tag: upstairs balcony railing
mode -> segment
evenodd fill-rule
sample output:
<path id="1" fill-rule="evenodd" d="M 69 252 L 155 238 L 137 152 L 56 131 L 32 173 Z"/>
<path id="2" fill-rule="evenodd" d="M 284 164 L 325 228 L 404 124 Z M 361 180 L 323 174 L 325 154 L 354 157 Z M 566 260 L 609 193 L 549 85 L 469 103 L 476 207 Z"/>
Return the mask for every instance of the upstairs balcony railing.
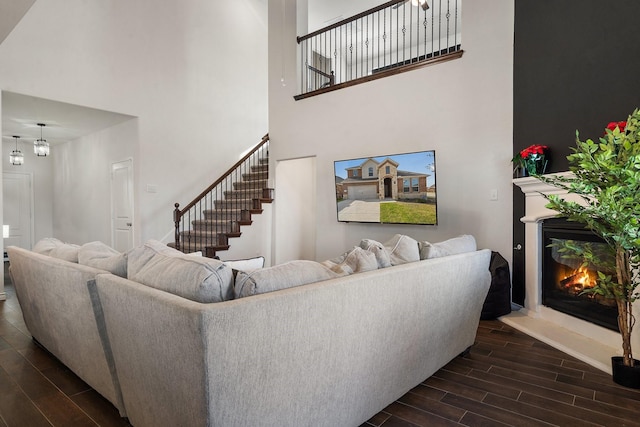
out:
<path id="1" fill-rule="evenodd" d="M 457 58 L 462 55 L 461 42 L 461 0 L 392 0 L 369 10 L 298 38 L 301 62 L 300 67 L 300 94 L 295 96 L 296 100 L 375 79 L 432 63 Z"/>

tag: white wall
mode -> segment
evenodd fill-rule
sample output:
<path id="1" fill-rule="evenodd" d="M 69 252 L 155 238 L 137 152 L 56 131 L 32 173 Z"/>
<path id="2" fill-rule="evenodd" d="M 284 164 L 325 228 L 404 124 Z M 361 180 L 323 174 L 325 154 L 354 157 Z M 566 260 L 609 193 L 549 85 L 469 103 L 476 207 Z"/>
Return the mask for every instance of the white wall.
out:
<path id="1" fill-rule="evenodd" d="M 257 143 L 268 130 L 267 93 L 267 13 L 265 0 L 246 0 L 219 2 L 204 0 L 167 0 L 160 4 L 152 0 L 117 1 L 48 0 L 36 2 L 22 20 L 0 46 L 0 89 L 33 96 L 127 114 L 138 118 L 135 140 L 125 142 L 133 145 L 137 218 L 134 224 L 136 243 L 152 238 L 160 239 L 171 230 L 173 205 L 177 201 L 184 205 L 238 160 L 239 154 Z M 83 218 L 101 218 L 109 195 L 91 194 L 95 205 L 80 207 L 84 202 L 81 197 L 68 191 L 67 184 L 81 185 L 81 194 L 89 194 L 89 179 L 99 179 L 78 162 L 80 157 L 99 155 L 87 147 L 65 148 L 68 157 L 55 179 L 56 193 L 65 198 L 66 208 L 56 201 L 54 230 L 78 242 L 105 233 L 90 229 L 94 224 L 81 223 L 82 230 L 71 231 L 71 218 L 61 217 L 71 210 L 81 211 Z M 105 151 L 108 144 L 122 142 L 103 140 L 90 143 Z M 157 193 L 144 192 L 148 184 L 157 186 Z M 94 137 L 117 137 L 118 133 Z"/>
<path id="2" fill-rule="evenodd" d="M 282 159 L 316 156 L 317 173 L 316 258 L 322 260 L 336 256 L 366 237 L 384 241 L 396 233 L 407 234 L 421 240 L 437 241 L 465 233 L 474 234 L 480 246 L 499 251 L 507 260 L 511 258 L 512 173 L 510 164 L 512 145 L 512 80 L 514 0 L 480 0 L 462 3 L 463 58 L 336 91 L 296 102 L 293 97 L 300 89 L 296 83 L 295 0 L 286 0 L 287 13 L 282 12 L 283 1 L 269 0 L 269 121 L 272 163 Z M 418 151 L 435 148 L 438 171 L 438 226 L 344 224 L 336 222 L 333 168 L 334 160 Z M 276 218 L 287 205 L 278 203 L 274 213 Z M 489 201 L 492 188 L 498 191 L 498 201 Z M 276 233 L 274 245 L 287 245 Z M 289 76 L 285 86 L 280 83 L 280 76 Z M 281 183 L 276 182 L 276 195 Z M 287 43 L 283 51 L 283 35 Z"/>
<path id="3" fill-rule="evenodd" d="M 56 146 L 52 149 L 51 159 L 54 163 L 55 172 L 53 179 L 54 188 L 53 213 L 53 235 L 66 242 L 80 244 L 97 240 L 110 244 L 111 240 L 111 167 L 112 163 L 136 157 L 138 133 L 137 118 L 64 144 Z M 137 167 L 134 161 L 134 174 Z M 167 215 L 171 218 L 170 211 Z"/>

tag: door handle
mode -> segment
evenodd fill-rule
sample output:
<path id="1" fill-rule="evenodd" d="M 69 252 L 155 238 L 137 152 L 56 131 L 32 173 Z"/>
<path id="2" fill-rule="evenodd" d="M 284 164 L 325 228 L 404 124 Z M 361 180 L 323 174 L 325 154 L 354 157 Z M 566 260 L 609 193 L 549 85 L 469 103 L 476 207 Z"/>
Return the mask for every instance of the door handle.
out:
<path id="1" fill-rule="evenodd" d="M 132 226 L 132 223 L 131 222 L 127 222 L 126 225 L 130 227 Z"/>
<path id="2" fill-rule="evenodd" d="M 522 245 L 519 243 L 512 249 L 517 250 L 522 250 Z"/>

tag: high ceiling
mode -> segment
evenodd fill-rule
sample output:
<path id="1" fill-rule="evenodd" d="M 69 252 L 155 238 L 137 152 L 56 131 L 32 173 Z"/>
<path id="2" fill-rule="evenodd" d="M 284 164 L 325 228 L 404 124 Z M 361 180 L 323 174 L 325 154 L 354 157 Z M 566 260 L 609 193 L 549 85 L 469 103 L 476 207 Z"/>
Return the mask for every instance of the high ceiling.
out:
<path id="1" fill-rule="evenodd" d="M 42 122 L 46 125 L 42 130 L 42 134 L 49 144 L 53 145 L 74 140 L 133 118 L 131 116 L 29 96 L 3 91 L 2 96 L 2 136 L 4 141 L 9 140 L 13 141 L 13 135 L 20 136 L 22 142 L 26 141 L 30 142 L 40 137 L 41 128 L 37 124 Z M 4 41 L 22 18 L 34 4 L 35 0 L 0 0 L 0 44 Z"/>
<path id="2" fill-rule="evenodd" d="M 0 45 L 10 33 L 16 25 L 33 4 L 36 0 L 0 0 Z"/>
<path id="3" fill-rule="evenodd" d="M 53 145 L 74 140 L 132 118 L 126 115 L 9 92 L 2 92 L 2 140 L 13 140 L 12 135 L 19 135 L 22 141 L 31 141 L 40 137 L 40 128 L 36 123 L 42 123 L 46 125 L 42 130 L 45 139 Z M 380 4 L 381 0 L 308 0 L 309 30 L 312 31 L 349 17 Z M 14 28 L 35 2 L 35 0 L 0 0 L 0 44 L 4 41 Z"/>

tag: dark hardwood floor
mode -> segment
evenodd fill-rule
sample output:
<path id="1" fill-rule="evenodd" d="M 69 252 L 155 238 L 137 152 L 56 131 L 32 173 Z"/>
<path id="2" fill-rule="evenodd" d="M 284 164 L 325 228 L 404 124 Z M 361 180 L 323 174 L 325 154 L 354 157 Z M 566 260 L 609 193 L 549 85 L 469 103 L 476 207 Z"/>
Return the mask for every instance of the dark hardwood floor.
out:
<path id="1" fill-rule="evenodd" d="M 464 426 L 640 426 L 640 391 L 619 387 L 612 382 L 610 376 L 522 333 L 498 321 L 482 321 L 478 329 L 477 340 L 469 354 L 455 359 L 431 377 L 390 405 L 361 427 Z M 119 417 L 115 408 L 45 351 L 34 344 L 24 323 L 14 290 L 5 271 L 5 288 L 9 299 L 0 303 L 0 426 L 130 426 L 126 420 Z"/>

